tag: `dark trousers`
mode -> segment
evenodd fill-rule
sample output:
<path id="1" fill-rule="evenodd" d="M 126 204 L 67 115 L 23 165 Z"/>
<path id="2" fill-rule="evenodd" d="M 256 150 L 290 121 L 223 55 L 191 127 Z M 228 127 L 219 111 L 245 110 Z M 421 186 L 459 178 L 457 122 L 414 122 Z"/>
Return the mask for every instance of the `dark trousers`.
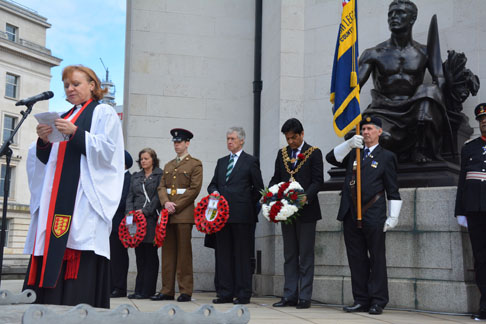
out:
<path id="1" fill-rule="evenodd" d="M 39 259 L 37 268 L 36 285 L 31 286 L 27 285 L 30 271 L 30 262 L 24 283 L 23 290 L 27 289 L 31 289 L 35 291 L 37 297 L 35 303 L 40 304 L 68 305 L 73 306 L 83 303 L 91 305 L 93 307 L 110 308 L 110 292 L 109 290 L 110 278 L 109 260 L 102 256 L 97 255 L 92 251 L 81 251 L 81 256 L 77 279 L 64 279 L 67 262 L 63 261 L 57 283 L 55 288 L 42 288 L 38 287 L 39 282 L 42 269 L 42 258 Z"/>
<path id="2" fill-rule="evenodd" d="M 111 279 L 110 289 L 112 291 L 116 289 L 121 291 L 126 292 L 127 288 L 127 278 L 129 263 L 128 250 L 123 245 L 120 240 L 117 232 L 112 232 L 110 236 L 110 257 Z"/>
<path id="3" fill-rule="evenodd" d="M 252 234 L 253 224 L 227 223 L 222 230 L 216 233 L 216 269 L 218 277 L 217 280 L 217 296 L 221 298 L 230 298 L 234 297 L 241 298 L 251 298 L 252 290 L 252 282 L 251 259 L 253 255 L 251 248 L 255 244 L 250 242 L 254 236 Z"/>
<path id="4" fill-rule="evenodd" d="M 158 247 L 153 245 L 153 243 L 142 243 L 137 247 L 135 248 L 137 271 L 135 290 L 135 293 L 146 296 L 150 296 L 155 294 L 157 279 L 159 268 L 159 261 L 157 251 Z"/>
<path id="5" fill-rule="evenodd" d="M 299 299 L 304 300 L 310 300 L 312 296 L 314 273 L 314 257 L 315 235 L 316 221 L 306 223 L 300 222 L 298 219 L 291 224 L 286 224 L 282 223 L 282 229 L 284 248 L 284 275 L 285 279 L 284 286 L 284 297 L 295 302 Z"/>
<path id="6" fill-rule="evenodd" d="M 363 229 L 358 229 L 355 221 L 349 213 L 344 220 L 344 236 L 349 266 L 350 266 L 353 297 L 355 302 L 364 305 L 370 305 L 377 304 L 384 308 L 389 301 L 387 275 L 385 248 L 385 241 L 386 233 L 383 232 L 383 224 L 370 224 L 363 221 Z"/>
<path id="7" fill-rule="evenodd" d="M 480 303 L 480 310 L 486 310 L 486 213 L 480 213 L 472 216 L 467 215 L 468 230 L 473 252 L 475 273 L 476 273 L 476 282 L 481 294 Z"/>

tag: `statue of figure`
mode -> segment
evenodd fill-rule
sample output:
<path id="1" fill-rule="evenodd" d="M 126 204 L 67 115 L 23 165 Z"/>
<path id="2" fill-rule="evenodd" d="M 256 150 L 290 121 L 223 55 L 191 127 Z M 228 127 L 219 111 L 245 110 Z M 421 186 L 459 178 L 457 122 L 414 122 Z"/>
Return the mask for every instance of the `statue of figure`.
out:
<path id="1" fill-rule="evenodd" d="M 412 35 L 412 28 L 416 20 L 418 11 L 416 5 L 409 0 L 393 0 L 389 6 L 388 17 L 388 23 L 391 34 L 390 39 L 364 51 L 359 58 L 359 66 L 360 86 L 362 87 L 372 74 L 374 88 L 371 92 L 372 102 L 362 114 L 376 116 L 382 119 L 384 134 L 379 142 L 385 147 L 395 152 L 400 161 L 427 162 L 433 160 L 442 160 L 441 151 L 444 140 L 449 145 L 453 140 L 447 110 L 441 89 L 445 84 L 440 57 L 438 37 L 429 37 L 429 45 L 423 45 L 413 40 Z M 424 84 L 424 77 L 427 69 L 431 75 L 433 84 Z"/>

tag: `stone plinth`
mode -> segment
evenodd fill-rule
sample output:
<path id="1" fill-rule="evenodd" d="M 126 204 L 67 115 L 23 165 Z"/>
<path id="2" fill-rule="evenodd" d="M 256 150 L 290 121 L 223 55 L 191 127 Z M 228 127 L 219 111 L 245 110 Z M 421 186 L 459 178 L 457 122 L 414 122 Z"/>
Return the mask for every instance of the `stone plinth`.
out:
<path id="1" fill-rule="evenodd" d="M 387 260 L 390 298 L 389 307 L 452 312 L 472 312 L 477 309 L 479 302 L 479 292 L 474 283 L 473 258 L 467 231 L 459 227 L 453 215 L 456 191 L 456 187 L 441 187 L 439 188 L 410 188 L 400 190 L 403 202 L 399 225 L 387 233 Z M 318 222 L 315 251 L 315 275 L 313 299 L 321 302 L 335 304 L 348 304 L 353 302 L 351 290 L 350 276 L 343 236 L 342 225 L 336 219 L 340 198 L 338 191 L 329 191 L 318 194 L 324 219 Z M 273 256 L 269 255 L 267 262 L 274 266 L 262 267 L 264 274 L 256 275 L 255 285 L 257 294 L 270 294 L 281 296 L 283 292 L 283 251 L 280 227 L 273 227 L 274 233 L 267 229 L 262 237 L 257 238 L 257 248 L 267 248 L 274 244 Z"/>

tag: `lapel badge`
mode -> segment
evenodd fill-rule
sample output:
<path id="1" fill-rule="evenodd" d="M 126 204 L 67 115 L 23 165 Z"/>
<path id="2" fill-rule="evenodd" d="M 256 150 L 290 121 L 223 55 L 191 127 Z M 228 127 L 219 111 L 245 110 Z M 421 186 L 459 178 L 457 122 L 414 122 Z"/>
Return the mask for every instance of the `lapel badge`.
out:
<path id="1" fill-rule="evenodd" d="M 482 147 L 483 149 L 483 155 L 486 155 L 486 145 Z"/>
<path id="2" fill-rule="evenodd" d="M 378 164 L 378 162 L 376 161 L 372 161 L 371 166 L 371 167 L 376 168 L 377 168 Z"/>

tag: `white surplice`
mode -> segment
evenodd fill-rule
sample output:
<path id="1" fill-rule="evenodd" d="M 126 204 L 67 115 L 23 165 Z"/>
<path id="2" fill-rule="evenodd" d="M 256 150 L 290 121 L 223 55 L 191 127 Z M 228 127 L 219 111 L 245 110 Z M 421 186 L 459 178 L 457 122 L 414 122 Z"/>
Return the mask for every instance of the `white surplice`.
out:
<path id="1" fill-rule="evenodd" d="M 67 244 L 68 248 L 85 251 L 90 250 L 109 259 L 110 255 L 109 237 L 111 232 L 112 220 L 120 201 L 124 178 L 124 148 L 123 137 L 120 120 L 114 109 L 110 105 L 100 104 L 94 109 L 90 131 L 85 131 L 86 155 L 81 154 L 80 167 L 80 175 L 70 231 Z M 31 194 L 30 208 L 32 218 L 25 245 L 24 254 L 44 255 L 44 245 L 48 212 L 57 160 L 59 143 L 53 143 L 48 162 L 44 165 L 36 156 L 36 143 L 30 146 L 27 162 L 27 168 L 29 187 Z M 78 105 L 77 109 L 68 119 L 72 118 L 82 106 Z"/>

